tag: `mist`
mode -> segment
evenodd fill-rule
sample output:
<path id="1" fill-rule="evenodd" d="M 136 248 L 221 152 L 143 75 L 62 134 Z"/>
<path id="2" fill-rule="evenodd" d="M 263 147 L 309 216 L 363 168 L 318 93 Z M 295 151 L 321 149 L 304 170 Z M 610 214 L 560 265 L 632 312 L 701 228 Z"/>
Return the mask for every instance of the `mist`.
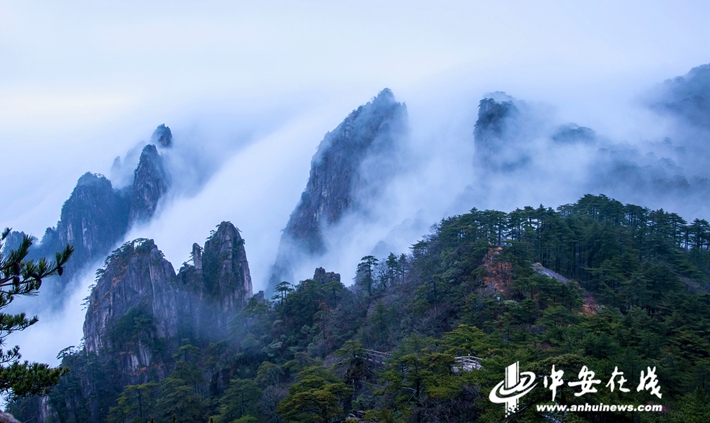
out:
<path id="1" fill-rule="evenodd" d="M 10 180 L 0 212 L 3 224 L 38 236 L 55 223 L 79 176 L 88 171 L 105 174 L 117 188 L 128 184 L 138 153 L 158 124 L 168 124 L 174 136 L 174 150 L 163 152 L 175 184 L 149 223 L 133 228 L 121 242 L 139 237 L 152 238 L 177 270 L 189 257 L 192 243 L 203 245 L 211 229 L 226 219 L 237 225 L 244 238 L 255 290 L 264 289 L 277 252 L 280 235 L 308 180 L 310 162 L 326 132 L 333 130 L 349 113 L 387 87 L 407 106 L 409 132 L 400 142 L 406 149 L 395 175 L 375 198 L 363 198 L 368 213 L 348 215 L 325 233 L 329 254 L 298 266 L 293 282 L 310 277 L 317 266 L 341 273 L 343 282 L 349 285 L 361 256 L 404 253 L 440 219 L 475 208 L 508 211 L 529 205 L 553 207 L 572 202 L 587 193 L 602 193 L 621 201 L 678 212 L 687 219 L 709 218 L 705 128 L 694 127 L 671 113 L 651 107 L 668 92 L 662 81 L 686 74 L 693 67 L 706 63 L 710 31 L 703 19 L 710 11 L 704 2 L 650 7 L 644 3 L 577 5 L 511 3 L 501 6 L 458 3 L 435 11 L 422 4 L 309 5 L 297 10 L 285 2 L 268 9 L 211 2 L 198 10 L 187 3 L 157 3 L 136 14 L 136 4 L 85 7 L 69 11 L 50 6 L 40 11 L 28 5 L 0 6 L 0 47 L 9 63 L 0 86 L 0 145 L 8 160 L 4 169 Z M 16 303 L 40 317 L 40 323 L 7 339 L 9 345 L 20 344 L 24 359 L 53 363 L 61 348 L 81 344 L 83 316 L 81 305 L 99 261 L 79 277 L 62 312 L 49 314 L 41 309 L 41 296 Z M 481 98 L 508 95 L 521 112 L 502 145 L 502 166 L 490 168 L 482 161 L 473 134 Z M 595 131 L 590 142 L 560 142 L 553 139 L 560 127 L 572 124 Z"/>

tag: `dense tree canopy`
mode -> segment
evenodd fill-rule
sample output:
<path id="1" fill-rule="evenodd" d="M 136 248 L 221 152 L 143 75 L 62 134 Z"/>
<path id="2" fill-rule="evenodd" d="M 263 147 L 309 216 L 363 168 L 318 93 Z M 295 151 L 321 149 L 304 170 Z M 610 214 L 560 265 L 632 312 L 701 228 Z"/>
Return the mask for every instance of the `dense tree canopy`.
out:
<path id="1" fill-rule="evenodd" d="M 624 374 L 631 392 L 601 388 L 595 395 L 576 396 L 578 389 L 565 384 L 556 391 L 556 404 L 664 404 L 664 413 L 614 413 L 613 421 L 705 421 L 704 406 L 710 393 L 710 224 L 703 220 L 687 221 L 674 213 L 623 204 L 603 196 L 586 196 L 574 203 L 556 209 L 527 207 L 509 212 L 475 210 L 443 220 L 406 255 L 392 253 L 385 257 L 366 256 L 350 270 L 357 276 L 349 289 L 337 281 L 307 280 L 280 284 L 272 302 L 252 299 L 233 321 L 229 339 L 192 350 L 190 357 L 176 356 L 169 377 L 143 386 L 122 387 L 109 396 L 111 409 L 105 407 L 100 420 L 170 422 L 173 414 L 201 420 L 254 422 L 343 421 L 350 414 L 377 422 L 495 422 L 503 419 L 503 406 L 490 402 L 488 394 L 503 378 L 506 367 L 515 362 L 540 378 L 550 375 L 553 364 L 569 381 L 585 366 L 606 382 L 616 370 Z M 539 387 L 521 399 L 515 421 L 604 421 L 611 415 L 597 412 L 572 413 L 539 412 L 534 405 L 551 403 L 550 391 Z M 61 379 L 62 391 L 49 394 L 61 422 L 73 421 L 66 405 L 74 401 L 71 373 L 89 371 L 91 358 L 69 353 L 64 362 L 74 371 Z M 637 388 L 641 371 L 655 370 L 663 399 Z M 460 357 L 475 356 L 483 367 L 467 372 Z M 21 411 L 22 401 L 12 405 Z M 110 373 L 105 362 L 102 374 Z"/>

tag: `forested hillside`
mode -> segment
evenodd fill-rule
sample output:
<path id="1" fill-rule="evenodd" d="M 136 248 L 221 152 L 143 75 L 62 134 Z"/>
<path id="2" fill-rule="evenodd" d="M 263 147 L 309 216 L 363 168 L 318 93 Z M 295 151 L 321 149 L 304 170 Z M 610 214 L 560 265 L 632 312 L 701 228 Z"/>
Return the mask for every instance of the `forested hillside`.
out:
<path id="1" fill-rule="evenodd" d="M 364 256 L 361 262 L 352 264 L 358 275 L 350 288 L 336 274 L 317 269 L 313 279 L 279 284 L 272 299 L 254 296 L 232 321 L 228 338 L 208 345 L 193 345 L 188 338 L 164 365 L 167 377 L 159 378 L 155 372 L 147 383 L 88 393 L 101 399 L 100 420 L 108 422 L 318 422 L 355 421 L 400 422 L 502 422 L 505 408 L 488 400 L 491 389 L 503 380 L 506 366 L 519 361 L 521 371 L 533 371 L 540 379 L 539 387 L 520 399 L 520 410 L 510 421 L 709 421 L 707 377 L 710 373 L 710 224 L 704 220 L 686 221 L 677 214 L 624 204 L 603 196 L 586 195 L 576 203 L 554 209 L 528 207 L 510 212 L 472 210 L 468 213 L 444 219 L 406 253 L 398 252 L 385 257 Z M 47 397 L 18 400 L 8 410 L 23 421 L 39 421 L 37 409 L 46 410 L 45 422 L 88 422 L 79 374 L 91 373 L 97 387 L 111 387 L 112 368 L 95 356 L 72 350 L 65 352 L 63 364 L 71 370 Z M 552 366 L 565 371 L 565 381 L 572 380 L 584 365 L 603 381 L 594 395 L 574 396 L 578 389 L 565 385 L 557 389 L 556 404 L 663 404 L 662 413 L 538 413 L 535 404 L 551 404 L 551 393 L 542 387 L 542 377 L 550 374 Z M 637 388 L 640 371 L 655 367 L 662 398 Z M 127 342 L 138 341 L 145 319 L 138 315 L 121 326 L 125 333 L 112 333 Z M 630 392 L 609 391 L 604 385 L 616 368 L 625 374 Z M 463 367 L 455 357 L 477 356 L 481 369 Z M 164 342 L 142 343 L 160 349 Z"/>

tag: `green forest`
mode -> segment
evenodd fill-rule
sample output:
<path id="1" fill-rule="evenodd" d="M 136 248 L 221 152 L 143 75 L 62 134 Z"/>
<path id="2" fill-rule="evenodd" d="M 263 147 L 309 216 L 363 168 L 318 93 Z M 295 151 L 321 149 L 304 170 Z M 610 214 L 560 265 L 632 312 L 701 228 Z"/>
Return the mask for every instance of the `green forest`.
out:
<path id="1" fill-rule="evenodd" d="M 110 364 L 77 348 L 62 351 L 63 366 L 70 369 L 46 398 L 21 398 L 8 405 L 8 411 L 24 422 L 31 422 L 45 401 L 57 412 L 48 421 L 75 423 L 90 422 L 88 402 L 99 404 L 101 421 L 113 423 L 173 422 L 254 423 L 299 422 L 549 422 L 709 422 L 710 414 L 710 278 L 710 222 L 699 219 L 689 222 L 675 213 L 624 204 L 604 196 L 586 195 L 575 203 L 556 208 L 527 207 L 509 212 L 476 210 L 442 220 L 407 252 L 394 252 L 385 257 L 365 256 L 350 269 L 327 269 L 357 274 L 355 281 L 283 281 L 270 299 L 253 298 L 232 322 L 229 338 L 204 346 L 185 338 L 178 351 L 167 351 L 159 340 L 151 339 L 151 316 L 137 311 L 126 315 L 109 335 L 127 341 L 148 343 L 157 355 L 167 356 L 167 377 L 139 385 L 120 386 Z M 538 386 L 519 400 L 519 411 L 505 418 L 505 405 L 490 402 L 490 391 L 504 380 L 506 367 L 519 361 L 521 372 L 534 372 Z M 663 404 L 662 412 L 540 412 L 536 404 L 588 404 Z M 595 373 L 597 392 L 579 396 L 580 387 L 569 386 L 584 366 Z M 646 375 L 653 368 L 662 398 L 647 389 L 637 390 L 642 370 Z M 557 388 L 554 403 L 547 382 L 553 368 L 564 371 L 564 384 Z M 614 371 L 623 372 L 628 392 L 606 386 Z M 94 385 L 89 402 L 82 397 L 81 375 L 87 375 Z M 480 368 L 465 368 L 457 357 L 474 357 Z"/>

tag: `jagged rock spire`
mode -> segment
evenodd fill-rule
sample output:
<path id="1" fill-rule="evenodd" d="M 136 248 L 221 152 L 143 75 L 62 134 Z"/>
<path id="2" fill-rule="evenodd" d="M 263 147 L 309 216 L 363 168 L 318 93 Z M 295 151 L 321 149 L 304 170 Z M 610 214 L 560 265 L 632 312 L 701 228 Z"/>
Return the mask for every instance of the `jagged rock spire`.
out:
<path id="1" fill-rule="evenodd" d="M 324 254 L 327 249 L 327 241 L 324 237 L 323 229 L 338 223 L 346 213 L 361 211 L 365 199 L 375 198 L 389 179 L 393 176 L 398 165 L 399 140 L 406 131 L 407 123 L 406 105 L 396 102 L 392 91 L 386 88 L 368 103 L 359 107 L 347 116 L 345 120 L 332 131 L 326 134 L 312 160 L 309 180 L 298 204 L 290 217 L 282 236 L 278 254 L 269 284 L 270 290 L 282 280 L 291 278 L 292 265 L 302 257 L 312 257 Z"/>
<path id="2" fill-rule="evenodd" d="M 151 137 L 151 143 L 152 143 L 164 148 L 168 148 L 172 147 L 172 134 L 170 128 L 164 124 L 160 124 L 153 133 Z"/>
<path id="3" fill-rule="evenodd" d="M 85 351 L 116 362 L 118 377 L 123 385 L 145 383 L 148 379 L 148 369 L 160 378 L 164 377 L 165 363 L 172 355 L 159 355 L 149 346 L 158 343 L 167 351 L 174 351 L 187 340 L 194 345 L 203 346 L 226 338 L 230 323 L 252 296 L 251 278 L 243 240 L 237 228 L 229 222 L 222 222 L 205 243 L 204 249 L 193 243 L 193 265 L 184 265 L 177 274 L 152 240 L 140 239 L 126 243 L 107 257 L 105 268 L 97 271 L 97 282 L 90 295 L 84 326 Z"/>
<path id="4" fill-rule="evenodd" d="M 151 218 L 155 212 L 159 201 L 163 197 L 167 190 L 169 185 L 166 173 L 163 166 L 163 161 L 154 145 L 150 144 L 143 149 L 140 158 L 139 163 L 135 171 L 135 175 L 132 188 L 131 205 L 129 219 L 130 222 L 140 222 L 145 221 Z"/>

